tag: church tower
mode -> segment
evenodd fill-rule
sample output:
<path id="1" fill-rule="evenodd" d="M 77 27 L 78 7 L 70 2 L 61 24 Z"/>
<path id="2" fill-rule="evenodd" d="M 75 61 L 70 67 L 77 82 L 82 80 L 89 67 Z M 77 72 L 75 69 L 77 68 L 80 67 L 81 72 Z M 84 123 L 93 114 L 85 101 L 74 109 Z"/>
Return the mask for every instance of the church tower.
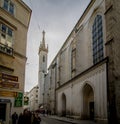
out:
<path id="1" fill-rule="evenodd" d="M 44 105 L 44 79 L 45 75 L 47 72 L 47 62 L 48 48 L 45 43 L 45 31 L 42 32 L 43 37 L 42 38 L 42 43 L 41 41 L 38 54 L 39 56 L 39 65 L 38 80 L 38 84 L 39 88 L 38 93 L 38 102 L 40 106 L 43 105 Z"/>

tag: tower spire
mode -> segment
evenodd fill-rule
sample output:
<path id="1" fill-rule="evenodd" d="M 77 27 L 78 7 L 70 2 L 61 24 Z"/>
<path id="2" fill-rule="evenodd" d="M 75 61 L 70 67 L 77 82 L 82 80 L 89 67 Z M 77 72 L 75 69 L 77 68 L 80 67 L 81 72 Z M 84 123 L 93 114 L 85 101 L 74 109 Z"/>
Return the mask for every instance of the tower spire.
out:
<path id="1" fill-rule="evenodd" d="M 45 49 L 45 31 L 43 29 L 42 35 L 43 33 L 42 44 Z"/>
<path id="2" fill-rule="evenodd" d="M 45 40 L 45 31 L 43 29 L 42 36 L 42 42 L 40 43 L 39 52 L 41 51 L 45 51 L 48 52 L 48 47 L 46 47 Z"/>

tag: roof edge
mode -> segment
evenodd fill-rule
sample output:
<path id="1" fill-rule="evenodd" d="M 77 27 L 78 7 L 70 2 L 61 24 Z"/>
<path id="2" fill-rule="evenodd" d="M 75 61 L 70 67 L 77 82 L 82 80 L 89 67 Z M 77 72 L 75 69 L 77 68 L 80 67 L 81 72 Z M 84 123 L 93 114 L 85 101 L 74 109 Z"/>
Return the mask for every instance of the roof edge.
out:
<path id="1" fill-rule="evenodd" d="M 68 36 L 60 49 L 57 54 L 52 61 L 48 68 L 49 71 L 51 65 L 52 65 L 53 62 L 56 58 L 66 43 L 67 41 L 70 37 L 74 31 L 74 30 L 84 18 L 90 9 L 92 5 L 93 5 L 96 0 L 91 0 L 86 8 L 80 18 L 77 22 L 73 28 L 71 32 Z"/>

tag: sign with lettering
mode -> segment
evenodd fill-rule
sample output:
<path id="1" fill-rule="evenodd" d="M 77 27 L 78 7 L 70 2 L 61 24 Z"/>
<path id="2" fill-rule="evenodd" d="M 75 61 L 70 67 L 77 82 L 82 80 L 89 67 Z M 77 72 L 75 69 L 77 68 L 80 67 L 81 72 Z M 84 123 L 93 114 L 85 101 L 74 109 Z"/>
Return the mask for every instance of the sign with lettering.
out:
<path id="1" fill-rule="evenodd" d="M 0 91 L 0 96 L 5 97 L 17 97 L 17 92 L 9 91 Z"/>
<path id="2" fill-rule="evenodd" d="M 23 94 L 23 93 L 18 92 L 17 95 L 17 97 L 15 99 L 14 106 L 17 107 L 22 107 Z"/>
<path id="3" fill-rule="evenodd" d="M 2 103 L 7 102 L 7 103 L 11 102 L 10 99 L 0 99 L 0 102 L 4 102 Z"/>
<path id="4" fill-rule="evenodd" d="M 14 82 L 2 81 L 0 81 L 0 88 L 17 88 L 18 89 L 19 88 L 19 84 Z"/>
<path id="5" fill-rule="evenodd" d="M 18 82 L 18 77 L 16 76 L 6 74 L 2 73 L 0 75 L 1 79 L 5 79 Z"/>

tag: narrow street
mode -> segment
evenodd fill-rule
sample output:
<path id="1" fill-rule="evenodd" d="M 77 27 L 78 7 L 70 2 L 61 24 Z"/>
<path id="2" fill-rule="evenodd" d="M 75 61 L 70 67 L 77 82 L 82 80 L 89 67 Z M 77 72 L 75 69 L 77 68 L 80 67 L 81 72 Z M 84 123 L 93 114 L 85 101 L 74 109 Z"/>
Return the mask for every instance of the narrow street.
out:
<path id="1" fill-rule="evenodd" d="M 71 124 L 68 122 L 61 121 L 51 118 L 45 117 L 41 117 L 42 120 L 40 124 Z"/>
<path id="2" fill-rule="evenodd" d="M 63 117 L 64 118 L 60 117 L 55 116 L 57 117 L 54 116 L 52 117 L 53 116 L 49 117 L 50 116 L 46 117 L 41 116 L 41 120 L 42 120 L 40 124 L 98 124 L 93 121 L 87 120 L 76 120 L 72 119 L 68 118 L 70 119 Z"/>

